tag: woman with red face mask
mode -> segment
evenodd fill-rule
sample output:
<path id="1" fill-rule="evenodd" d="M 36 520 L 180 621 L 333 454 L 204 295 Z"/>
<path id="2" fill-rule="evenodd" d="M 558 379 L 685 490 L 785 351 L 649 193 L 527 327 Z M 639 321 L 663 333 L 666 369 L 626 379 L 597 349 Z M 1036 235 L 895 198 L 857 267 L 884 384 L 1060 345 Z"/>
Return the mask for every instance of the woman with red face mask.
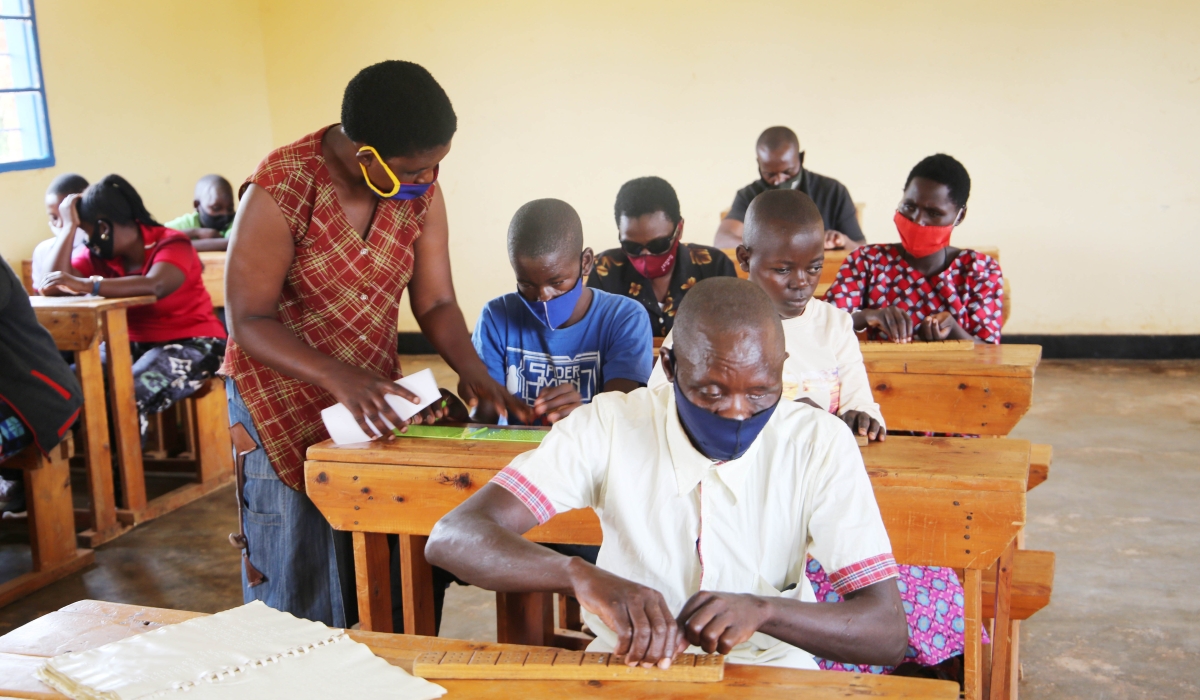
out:
<path id="1" fill-rule="evenodd" d="M 595 266 L 587 281 L 587 285 L 614 294 L 631 297 L 642 303 L 650 316 L 652 331 L 657 338 L 665 337 L 671 330 L 677 309 L 687 291 L 702 279 L 719 276 L 738 276 L 733 263 L 720 249 L 682 241 L 684 223 L 676 193 L 670 184 L 662 178 L 650 176 L 632 180 L 624 184 L 619 191 L 614 208 L 621 247 L 607 250 L 596 257 Z"/>
<path id="2" fill-rule="evenodd" d="M 963 165 L 949 155 L 939 154 L 922 159 L 910 172 L 894 218 L 902 244 L 865 245 L 848 255 L 824 299 L 853 314 L 856 332 L 868 328 L 868 337 L 903 343 L 919 340 L 971 339 L 977 342 L 999 343 L 1001 338 L 1003 277 L 998 262 L 986 254 L 949 245 L 952 230 L 965 219 L 971 179 Z"/>

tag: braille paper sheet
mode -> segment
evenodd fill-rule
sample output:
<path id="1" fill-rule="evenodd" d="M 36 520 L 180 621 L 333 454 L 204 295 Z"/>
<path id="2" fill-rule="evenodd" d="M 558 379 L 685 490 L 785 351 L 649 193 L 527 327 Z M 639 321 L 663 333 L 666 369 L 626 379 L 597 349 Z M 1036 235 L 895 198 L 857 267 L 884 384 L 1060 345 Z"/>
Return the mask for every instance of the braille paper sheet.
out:
<path id="1" fill-rule="evenodd" d="M 182 698 L 193 700 L 261 700 L 268 697 L 286 697 L 294 700 L 338 698 L 388 698 L 396 700 L 432 700 L 445 694 L 444 688 L 414 676 L 374 655 L 369 648 L 349 638 L 343 630 L 332 629 L 320 623 L 296 618 L 257 601 L 231 610 L 167 626 L 83 652 L 63 654 L 48 661 L 36 674 L 39 679 L 75 700 L 139 700 Z"/>

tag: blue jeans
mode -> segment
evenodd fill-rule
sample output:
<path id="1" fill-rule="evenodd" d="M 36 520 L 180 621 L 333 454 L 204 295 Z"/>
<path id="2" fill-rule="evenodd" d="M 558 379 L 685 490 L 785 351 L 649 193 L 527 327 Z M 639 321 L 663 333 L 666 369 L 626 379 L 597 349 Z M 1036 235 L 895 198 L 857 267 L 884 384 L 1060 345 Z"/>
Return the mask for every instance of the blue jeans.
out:
<path id="1" fill-rule="evenodd" d="M 358 620 L 351 534 L 334 531 L 305 493 L 291 489 L 279 480 L 262 447 L 245 456 L 244 502 L 239 504 L 242 509 L 251 562 L 265 577 L 263 584 L 250 588 L 243 569 L 244 602 L 260 600 L 273 608 L 339 628 L 349 627 Z M 261 444 L 251 417 L 232 379 L 226 379 L 230 424 L 242 423 L 256 443 Z"/>

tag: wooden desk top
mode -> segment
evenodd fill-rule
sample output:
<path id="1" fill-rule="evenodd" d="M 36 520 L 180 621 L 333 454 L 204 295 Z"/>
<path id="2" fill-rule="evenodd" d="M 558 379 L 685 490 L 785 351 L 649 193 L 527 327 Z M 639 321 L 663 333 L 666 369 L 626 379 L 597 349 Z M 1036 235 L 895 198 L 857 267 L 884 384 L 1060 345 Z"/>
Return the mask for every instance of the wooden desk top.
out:
<path id="1" fill-rule="evenodd" d="M 873 442 L 860 449 L 873 484 L 893 486 L 919 486 L 931 488 L 965 488 L 973 490 L 1024 492 L 1027 486 L 1030 443 L 1024 440 L 963 438 L 890 436 L 883 442 Z M 537 446 L 531 443 L 410 438 L 398 439 L 338 446 L 330 440 L 308 447 L 307 460 L 317 462 L 374 465 L 501 470 L 516 456 Z"/>
<path id="2" fill-rule="evenodd" d="M 897 677 L 731 665 L 727 665 L 723 683 L 697 683 L 549 681 L 437 681 L 448 690 L 446 698 L 547 698 L 556 697 L 647 698 L 802 698 L 819 700 L 848 697 L 893 699 L 922 698 L 952 700 L 959 696 L 956 683 Z M 42 617 L 0 637 L 0 696 L 60 700 L 64 697 L 35 679 L 33 673 L 49 656 L 91 649 L 123 638 L 196 617 L 198 613 L 84 600 Z M 485 643 L 409 635 L 351 631 L 349 635 L 392 664 L 411 671 L 413 659 L 425 651 L 506 650 L 536 650 L 540 647 Z"/>
<path id="3" fill-rule="evenodd" d="M 864 353 L 864 363 L 868 374 L 893 373 L 1032 378 L 1041 358 L 1041 345 L 997 345 L 980 343 L 970 350 L 927 353 L 915 351 L 910 354 L 899 351 L 875 355 Z"/>
<path id="4" fill-rule="evenodd" d="M 42 310 L 58 310 L 77 311 L 84 310 L 98 312 L 143 305 L 155 303 L 156 297 L 149 295 L 144 296 L 113 298 L 89 296 L 30 296 L 31 305 L 37 313 Z"/>
<path id="5" fill-rule="evenodd" d="M 97 336 L 105 326 L 104 319 L 108 311 L 124 309 L 131 307 L 154 303 L 156 297 L 146 296 L 115 298 L 84 296 L 61 296 L 55 297 L 31 296 L 30 301 L 38 321 L 52 336 L 58 349 L 65 351 L 80 351 L 92 348 Z M 127 326 L 121 323 L 118 329 L 108 323 L 109 328 L 119 334 L 127 333 Z"/>

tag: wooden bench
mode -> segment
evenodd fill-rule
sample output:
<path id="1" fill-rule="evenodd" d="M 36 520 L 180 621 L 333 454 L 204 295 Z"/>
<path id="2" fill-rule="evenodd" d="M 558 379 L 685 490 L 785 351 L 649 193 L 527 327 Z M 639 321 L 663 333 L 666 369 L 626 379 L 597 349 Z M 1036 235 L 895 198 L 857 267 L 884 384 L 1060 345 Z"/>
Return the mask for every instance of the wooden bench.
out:
<path id="1" fill-rule="evenodd" d="M 76 352 L 76 372 L 83 390 L 82 419 L 90 509 L 79 512 L 80 543 L 92 548 L 121 535 L 135 525 L 158 517 L 233 481 L 233 466 L 223 382 L 215 379 L 193 396 L 196 420 L 193 429 L 200 454 L 198 464 L 200 483 L 187 485 L 152 500 L 147 499 L 139 420 L 134 395 L 133 374 L 126 315 L 126 308 L 155 302 L 152 296 L 122 298 L 36 296 L 29 298 L 40 323 L 49 330 L 59 350 Z M 117 463 L 120 470 L 124 508 L 117 510 L 112 471 L 113 455 L 109 430 L 110 410 L 115 434 Z M 100 342 L 107 343 L 107 367 L 100 362 Z M 106 399 L 105 375 L 109 381 Z"/>
<path id="2" fill-rule="evenodd" d="M 176 471 L 181 467 L 195 471 L 195 480 L 148 501 L 139 509 L 118 509 L 117 516 L 122 524 L 133 526 L 158 518 L 234 482 L 233 450 L 228 425 L 228 408 L 224 381 L 216 376 L 206 381 L 204 387 L 181 402 L 184 436 L 188 449 L 184 454 L 155 460 L 156 467 L 170 462 Z"/>
<path id="3" fill-rule="evenodd" d="M 611 683 L 555 680 L 436 680 L 448 691 L 445 697 L 466 700 L 477 698 L 618 698 L 637 700 L 666 697 L 831 700 L 852 696 L 882 700 L 918 698 L 930 700 L 955 700 L 958 696 L 957 683 L 890 676 L 845 674 L 729 664 L 721 682 L 679 684 L 656 681 Z M 32 674 L 49 658 L 62 653 L 85 651 L 125 638 L 197 617 L 198 613 L 84 600 L 42 617 L 0 637 L 0 696 L 60 700 L 66 698 L 39 682 Z M 432 637 L 348 630 L 348 635 L 388 662 L 412 673 L 414 661 L 423 653 L 434 651 L 532 652 L 545 651 L 546 647 L 472 642 Z"/>
<path id="4" fill-rule="evenodd" d="M 1031 450 L 1030 472 L 1027 490 L 1031 490 L 1035 487 L 1045 482 L 1048 478 L 1053 456 L 1053 449 L 1051 445 L 1033 444 Z"/>
<path id="5" fill-rule="evenodd" d="M 40 453 L 36 446 L 31 445 L 1 465 L 7 469 L 21 469 L 23 473 L 27 510 L 27 518 L 33 566 L 32 571 L 0 584 L 0 608 L 93 563 L 94 555 L 92 549 L 77 549 L 76 544 L 69 466 L 72 445 L 69 431 L 66 439 L 51 450 L 48 457 Z"/>
<path id="6" fill-rule="evenodd" d="M 1030 443 L 1018 440 L 896 437 L 860 448 L 898 561 L 906 564 L 947 566 L 965 570 L 963 580 L 967 598 L 967 698 L 981 698 L 983 671 L 979 632 L 983 623 L 982 582 L 986 571 L 1001 560 L 995 592 L 996 642 L 991 646 L 994 668 L 1009 669 L 1010 591 L 1016 535 L 1025 522 L 1025 492 L 1029 477 Z M 363 629 L 391 630 L 389 554 L 385 533 L 400 535 L 405 630 L 425 634 L 434 631 L 431 569 L 424 557 L 424 546 L 435 521 L 480 488 L 517 455 L 532 448 L 533 444 L 405 438 L 392 441 L 339 447 L 328 441 L 309 448 L 305 468 L 306 492 L 335 529 L 353 532 L 360 617 Z M 497 599 L 499 639 L 542 644 L 553 642 L 554 629 L 546 623 L 553 606 L 551 594 L 498 594 Z M 593 511 L 581 510 L 561 514 L 525 535 L 536 542 L 600 545 L 601 529 Z M 993 683 L 993 688 L 1006 692 L 1006 682 Z"/>

